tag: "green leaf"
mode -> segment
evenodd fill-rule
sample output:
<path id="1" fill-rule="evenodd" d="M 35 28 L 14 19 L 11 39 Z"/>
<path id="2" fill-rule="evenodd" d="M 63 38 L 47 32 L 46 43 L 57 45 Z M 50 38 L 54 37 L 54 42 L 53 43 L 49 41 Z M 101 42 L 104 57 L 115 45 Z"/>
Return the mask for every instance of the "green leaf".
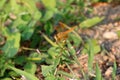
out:
<path id="1" fill-rule="evenodd" d="M 0 10 L 2 8 L 6 1 L 7 0 L 1 0 L 0 3 Z"/>
<path id="2" fill-rule="evenodd" d="M 29 21 L 31 19 L 31 15 L 28 13 L 23 14 L 21 16 L 22 20 L 27 21 Z"/>
<path id="3" fill-rule="evenodd" d="M 36 70 L 37 67 L 35 63 L 29 62 L 26 64 L 25 63 L 24 69 L 25 71 L 32 74 L 33 76 L 35 74 Z"/>
<path id="4" fill-rule="evenodd" d="M 112 80 L 116 80 L 116 76 L 117 66 L 116 62 L 114 62 L 112 75 Z"/>
<path id="5" fill-rule="evenodd" d="M 96 65 L 96 75 L 95 80 L 102 80 L 102 77 L 100 69 L 97 63 Z"/>
<path id="6" fill-rule="evenodd" d="M 44 79 L 47 80 L 56 80 L 56 77 L 55 76 L 51 74 L 51 75 L 48 76 Z"/>
<path id="7" fill-rule="evenodd" d="M 76 55 L 76 52 L 71 43 L 67 40 L 67 42 L 66 40 L 69 51 L 70 54 L 78 65 L 80 65 L 79 61 Z"/>
<path id="8" fill-rule="evenodd" d="M 29 27 L 25 28 L 25 29 L 22 33 L 21 38 L 22 36 L 22 40 L 29 40 L 31 37 L 34 31 L 34 29 Z"/>
<path id="9" fill-rule="evenodd" d="M 21 10 L 19 10 L 20 6 L 17 4 L 16 0 L 10 0 L 11 10 L 12 11 L 14 12 L 12 13 L 17 13 Z"/>
<path id="10" fill-rule="evenodd" d="M 53 17 L 54 13 L 55 12 L 51 10 L 47 10 L 45 14 L 41 20 L 43 21 L 47 21 Z"/>
<path id="11" fill-rule="evenodd" d="M 54 58 L 60 53 L 60 49 L 57 49 L 57 47 L 52 47 L 48 50 L 48 55 L 49 53 L 50 57 Z"/>
<path id="12" fill-rule="evenodd" d="M 40 54 L 39 54 L 36 52 L 32 52 L 29 56 L 28 58 L 27 56 L 27 60 L 36 62 L 37 63 L 42 63 L 40 62 L 44 61 L 44 59 L 48 57 L 48 55 L 44 53 Z"/>
<path id="13" fill-rule="evenodd" d="M 5 69 L 6 71 L 6 65 L 5 67 L 6 60 L 7 58 L 1 54 L 0 55 L 0 77 L 3 77 L 4 75 Z"/>
<path id="14" fill-rule="evenodd" d="M 92 17 L 94 18 L 88 19 L 79 24 L 80 28 L 89 28 L 100 22 L 105 18 L 101 17 L 103 18 L 96 17 Z"/>
<path id="15" fill-rule="evenodd" d="M 42 0 L 43 3 L 46 8 L 55 8 L 56 6 L 56 0 Z"/>
<path id="16" fill-rule="evenodd" d="M 29 73 L 16 68 L 9 65 L 6 66 L 11 69 L 17 73 L 21 75 L 24 75 L 27 79 L 28 80 L 40 80 L 33 75 Z"/>
<path id="17" fill-rule="evenodd" d="M 10 76 L 19 77 L 21 76 L 14 71 L 10 71 L 9 74 Z"/>
<path id="18" fill-rule="evenodd" d="M 37 21 L 38 20 L 40 19 L 42 15 L 40 11 L 37 10 L 34 14 L 33 18 Z"/>
<path id="19" fill-rule="evenodd" d="M 44 27 L 45 30 L 48 35 L 50 35 L 53 31 L 53 27 L 51 23 L 49 22 L 47 22 Z"/>
<path id="20" fill-rule="evenodd" d="M 92 41 L 89 43 L 92 43 L 94 49 L 93 50 L 93 54 L 94 54 L 98 53 L 101 49 L 99 44 L 98 44 L 97 40 L 93 39 L 89 40 Z M 88 51 L 90 48 L 91 47 L 88 42 L 86 44 L 85 42 L 84 49 L 82 51 L 83 55 L 84 54 L 88 53 Z"/>
<path id="21" fill-rule="evenodd" d="M 3 80 L 13 80 L 10 78 L 2 78 L 4 79 L 0 79 Z"/>
<path id="22" fill-rule="evenodd" d="M 81 41 L 81 39 L 77 36 L 76 35 L 71 33 L 69 36 L 69 40 L 74 42 L 73 46 L 79 47 L 78 46 L 80 45 Z"/>
<path id="23" fill-rule="evenodd" d="M 50 57 L 49 57 L 45 59 L 46 64 L 50 64 L 50 65 L 54 64 L 54 60 L 56 60 Z"/>
<path id="24" fill-rule="evenodd" d="M 15 56 L 14 62 L 19 65 L 24 65 L 22 64 L 26 61 L 25 57 L 26 58 L 25 56 L 20 56 L 20 55 L 16 57 Z"/>
<path id="25" fill-rule="evenodd" d="M 52 72 L 53 74 L 52 70 L 53 72 L 53 65 L 48 66 L 42 65 L 42 73 L 44 77 L 49 76 Z"/>
<path id="26" fill-rule="evenodd" d="M 20 46 L 20 42 L 21 34 L 18 32 L 14 33 L 13 35 L 13 33 L 11 34 L 7 37 L 7 41 L 5 45 L 4 45 L 2 49 L 5 54 L 3 54 L 7 57 L 13 57 L 16 53 L 17 55 L 18 50 Z"/>

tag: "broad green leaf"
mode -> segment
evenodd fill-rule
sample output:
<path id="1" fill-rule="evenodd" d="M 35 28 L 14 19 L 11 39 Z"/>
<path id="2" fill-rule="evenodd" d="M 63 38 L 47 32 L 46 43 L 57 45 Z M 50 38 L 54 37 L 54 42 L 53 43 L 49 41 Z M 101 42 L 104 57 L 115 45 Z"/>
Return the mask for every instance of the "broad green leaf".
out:
<path id="1" fill-rule="evenodd" d="M 2 49 L 5 54 L 3 54 L 7 57 L 13 57 L 16 53 L 17 55 L 18 50 L 20 46 L 20 42 L 21 34 L 18 32 L 10 34 L 7 38 L 7 42 L 6 43 L 3 47 Z"/>
<path id="2" fill-rule="evenodd" d="M 95 25 L 100 22 L 105 18 L 101 17 L 103 18 L 96 17 L 92 17 L 94 18 L 88 19 L 79 24 L 80 28 L 89 28 Z"/>
<path id="3" fill-rule="evenodd" d="M 42 0 L 42 1 L 46 8 L 55 8 L 56 6 L 56 0 Z"/>
<path id="4" fill-rule="evenodd" d="M 48 66 L 42 65 L 42 73 L 44 77 L 49 76 L 52 72 L 53 74 L 53 65 Z"/>
<path id="5" fill-rule="evenodd" d="M 7 67 L 19 74 L 22 75 L 24 75 L 27 79 L 28 80 L 40 80 L 38 78 L 33 75 L 29 73 L 16 68 L 9 65 L 7 65 Z"/>
<path id="6" fill-rule="evenodd" d="M 33 76 L 35 74 L 36 70 L 37 67 L 35 63 L 29 62 L 25 64 L 24 69 L 25 71 L 32 74 Z"/>

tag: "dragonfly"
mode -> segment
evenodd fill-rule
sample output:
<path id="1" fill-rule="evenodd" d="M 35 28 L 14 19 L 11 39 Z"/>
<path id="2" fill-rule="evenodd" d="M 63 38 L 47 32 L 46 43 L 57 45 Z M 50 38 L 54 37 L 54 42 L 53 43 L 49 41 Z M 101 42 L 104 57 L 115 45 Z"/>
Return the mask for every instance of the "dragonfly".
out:
<path id="1" fill-rule="evenodd" d="M 77 26 L 74 26 L 70 28 L 69 29 L 66 27 L 67 25 L 61 22 L 59 22 L 59 26 L 55 27 L 55 30 L 59 33 L 55 34 L 54 39 L 55 37 L 56 42 L 62 42 L 60 41 L 64 42 L 66 42 L 64 41 L 68 38 L 68 34 L 72 32 L 72 30 L 73 32 L 76 27 Z M 68 30 L 63 30 L 67 28 Z M 62 30 L 62 31 L 61 32 L 61 30 Z"/>

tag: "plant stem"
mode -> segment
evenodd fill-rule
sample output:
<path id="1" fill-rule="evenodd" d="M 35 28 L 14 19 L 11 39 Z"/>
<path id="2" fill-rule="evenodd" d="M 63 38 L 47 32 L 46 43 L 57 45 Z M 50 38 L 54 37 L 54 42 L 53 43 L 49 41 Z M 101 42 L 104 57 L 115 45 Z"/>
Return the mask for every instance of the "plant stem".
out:
<path id="1" fill-rule="evenodd" d="M 52 46 L 57 47 L 58 45 L 48 38 L 45 34 L 40 31 L 39 31 L 45 39 L 45 40 L 51 44 Z"/>

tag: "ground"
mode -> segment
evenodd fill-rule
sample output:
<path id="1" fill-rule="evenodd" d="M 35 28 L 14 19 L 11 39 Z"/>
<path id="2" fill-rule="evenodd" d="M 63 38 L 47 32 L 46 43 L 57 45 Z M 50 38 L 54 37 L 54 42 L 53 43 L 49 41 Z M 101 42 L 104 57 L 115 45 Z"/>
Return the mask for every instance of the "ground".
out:
<path id="1" fill-rule="evenodd" d="M 116 75 L 117 73 L 116 80 L 120 80 L 120 38 L 117 34 L 117 30 L 118 32 L 120 29 L 120 6 L 118 5 L 119 6 L 114 6 L 114 7 L 110 4 L 104 3 L 100 3 L 102 4 L 97 4 L 92 6 L 94 7 L 92 13 L 89 15 L 85 15 L 88 17 L 98 16 L 103 17 L 104 15 L 105 19 L 103 21 L 96 25 L 92 28 L 90 29 L 86 29 L 81 31 L 80 29 L 79 33 L 82 35 L 90 37 L 88 38 L 93 38 L 97 40 L 99 44 L 100 45 L 104 47 L 107 52 L 104 52 L 102 51 L 95 55 L 93 63 L 98 63 L 101 69 L 102 75 L 104 76 L 105 80 L 112 80 L 111 77 L 112 72 L 113 68 L 112 69 L 114 62 L 114 60 L 117 64 L 117 70 Z M 88 73 L 87 70 L 88 70 L 87 65 L 88 67 L 87 63 L 88 57 L 87 55 L 80 55 L 78 58 L 81 65 L 85 72 Z M 77 76 L 81 76 L 78 71 L 79 67 L 78 66 L 74 64 L 73 66 L 72 64 L 72 67 Z M 93 77 L 94 75 L 94 71 L 92 75 Z"/>

